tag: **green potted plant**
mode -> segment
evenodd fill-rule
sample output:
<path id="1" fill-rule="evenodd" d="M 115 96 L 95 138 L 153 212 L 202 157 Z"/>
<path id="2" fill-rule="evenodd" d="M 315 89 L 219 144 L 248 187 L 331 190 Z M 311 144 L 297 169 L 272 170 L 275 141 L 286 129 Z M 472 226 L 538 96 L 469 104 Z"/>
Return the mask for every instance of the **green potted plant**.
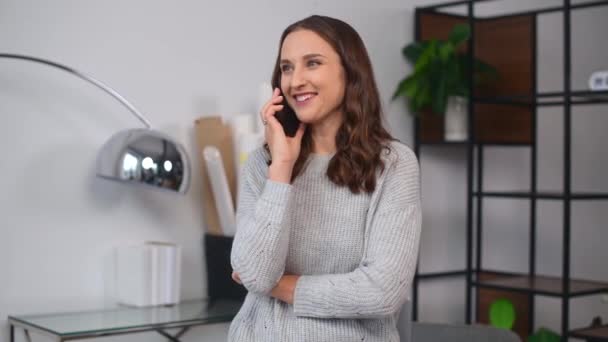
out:
<path id="1" fill-rule="evenodd" d="M 529 342 L 559 342 L 562 340 L 561 339 L 560 335 L 553 331 L 549 329 L 542 327 L 540 327 L 534 334 L 529 336 L 527 340 Z"/>
<path id="2" fill-rule="evenodd" d="M 453 28 L 447 40 L 439 40 L 435 39 L 419 42 L 413 42 L 404 47 L 402 51 L 403 55 L 413 66 L 413 72 L 400 82 L 394 94 L 393 99 L 402 96 L 408 98 L 410 111 L 417 116 L 424 109 L 428 109 L 437 114 L 445 114 L 445 140 L 466 140 L 468 136 L 467 127 L 467 99 L 469 95 L 469 56 L 461 51 L 460 46 L 468 40 L 471 34 L 469 26 L 461 23 Z M 497 72 L 495 68 L 475 58 L 473 62 L 474 68 L 473 78 L 475 86 L 483 81 L 496 78 Z"/>

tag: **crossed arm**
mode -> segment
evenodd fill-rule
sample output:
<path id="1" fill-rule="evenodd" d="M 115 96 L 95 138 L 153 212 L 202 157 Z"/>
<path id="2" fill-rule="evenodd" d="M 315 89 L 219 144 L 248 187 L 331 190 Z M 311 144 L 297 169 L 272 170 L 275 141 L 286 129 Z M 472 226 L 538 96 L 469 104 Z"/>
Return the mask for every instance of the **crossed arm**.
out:
<path id="1" fill-rule="evenodd" d="M 289 304 L 293 304 L 294 294 L 296 286 L 297 281 L 299 277 L 298 275 L 283 275 L 280 279 L 278 284 L 270 291 L 270 296 L 278 299 L 284 302 Z M 232 278 L 236 283 L 243 285 L 241 280 L 237 272 L 232 272 Z"/>

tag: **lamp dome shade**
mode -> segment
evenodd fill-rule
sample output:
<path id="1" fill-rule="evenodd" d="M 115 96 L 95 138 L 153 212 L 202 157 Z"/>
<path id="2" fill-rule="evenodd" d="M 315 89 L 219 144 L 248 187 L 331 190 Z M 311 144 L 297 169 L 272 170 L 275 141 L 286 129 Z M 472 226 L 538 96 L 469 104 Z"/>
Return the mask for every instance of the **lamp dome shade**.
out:
<path id="1" fill-rule="evenodd" d="M 190 163 L 184 148 L 168 136 L 155 130 L 143 129 L 130 129 L 121 131 L 113 135 L 102 147 L 97 157 L 96 172 L 98 176 L 106 179 L 143 185 L 163 190 L 173 191 L 183 194 L 187 192 L 190 181 Z"/>

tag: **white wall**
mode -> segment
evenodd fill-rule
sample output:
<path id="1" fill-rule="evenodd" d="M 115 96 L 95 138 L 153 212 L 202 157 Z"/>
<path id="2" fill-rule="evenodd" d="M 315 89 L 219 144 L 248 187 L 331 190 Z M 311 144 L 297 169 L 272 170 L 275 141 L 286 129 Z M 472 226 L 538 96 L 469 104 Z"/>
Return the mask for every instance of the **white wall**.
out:
<path id="1" fill-rule="evenodd" d="M 94 178 L 93 167 L 97 149 L 114 131 L 139 125 L 117 102 L 78 79 L 47 67 L 16 61 L 0 60 L 0 139 L 2 143 L 0 211 L 0 340 L 7 336 L 5 317 L 9 314 L 82 310 L 112 305 L 112 289 L 108 282 L 108 257 L 113 246 L 153 239 L 175 241 L 184 247 L 183 299 L 198 298 L 207 294 L 200 240 L 203 231 L 197 162 L 194 166 L 193 188 L 185 198 L 127 187 Z M 396 84 L 408 68 L 399 53 L 412 36 L 414 6 L 432 2 L 420 0 L 348 1 L 267 1 L 182 2 L 178 6 L 159 1 L 44 1 L 5 0 L 0 3 L 0 51 L 28 54 L 59 61 L 87 72 L 112 85 L 144 112 L 155 126 L 183 142 L 194 157 L 193 119 L 203 115 L 255 112 L 258 83 L 269 79 L 280 33 L 287 24 L 313 13 L 335 16 L 351 23 L 362 34 L 370 52 L 393 134 L 407 143 L 412 143 L 411 121 L 402 103 L 388 101 Z M 425 271 L 458 268 L 464 266 L 464 154 L 458 149 L 425 148 L 423 159 L 424 232 L 421 265 Z M 525 271 L 527 245 L 525 205 L 512 201 L 488 201 L 486 231 L 485 266 Z M 600 142 L 607 124 L 604 107 L 587 107 L 580 113 L 594 121 L 575 121 L 575 152 L 574 189 L 608 190 L 603 175 L 608 164 Z M 605 203 L 573 208 L 573 226 L 579 229 L 573 236 L 573 273 L 580 276 L 608 280 L 608 275 L 600 263 L 607 258 L 600 245 L 607 237 L 601 223 L 607 220 Z M 462 322 L 464 287 L 457 279 L 449 284 L 430 283 L 422 289 L 422 320 Z M 505 149 L 486 154 L 487 169 L 486 188 L 499 183 L 502 189 L 526 186 L 528 152 Z M 541 112 L 540 188 L 549 189 L 561 185 L 560 125 L 551 112 Z M 561 223 L 558 203 L 540 203 L 539 271 L 559 275 Z M 554 90 L 561 86 L 559 56 L 560 33 L 548 24 L 539 28 L 540 51 L 543 55 L 539 79 L 540 90 Z M 601 313 L 607 318 L 607 305 L 592 297 L 573 301 L 577 324 L 584 324 L 592 315 Z M 578 87 L 591 69 L 600 67 L 607 55 L 591 56 L 581 51 L 576 63 L 574 84 Z M 601 13 L 588 20 L 576 20 L 587 25 L 576 42 L 592 45 L 605 37 L 589 35 L 606 29 Z M 198 328 L 186 335 L 184 341 L 224 340 L 227 325 Z M 558 328 L 559 320 L 558 302 L 539 302 L 537 322 Z M 106 338 L 113 341 L 163 341 L 155 334 L 142 334 L 136 337 Z M 489 8 L 489 12 L 507 6 L 503 0 Z M 556 0 L 537 0 L 538 4 L 554 4 Z M 581 166 L 592 160 L 601 167 Z M 507 231 L 517 226 L 517 234 Z"/>
<path id="2" fill-rule="evenodd" d="M 200 241 L 203 231 L 198 163 L 195 162 L 192 189 L 184 198 L 95 179 L 93 167 L 97 150 L 113 132 L 130 127 L 139 127 L 139 122 L 109 96 L 71 75 L 38 64 L 2 59 L 0 63 L 0 139 L 2 147 L 0 189 L 0 340 L 8 339 L 6 315 L 93 309 L 113 305 L 108 262 L 113 246 L 150 240 L 176 241 L 184 247 L 183 300 L 206 296 L 206 281 Z M 258 84 L 269 79 L 281 31 L 291 22 L 314 13 L 334 16 L 348 21 L 360 32 L 370 51 L 393 133 L 406 142 L 411 141 L 411 121 L 402 103 L 389 103 L 393 89 L 407 69 L 399 51 L 412 36 L 413 6 L 424 1 L 269 1 L 190 1 L 173 4 L 163 1 L 69 1 L 3 0 L 0 4 L 0 51 L 25 54 L 51 59 L 87 72 L 114 87 L 146 114 L 154 126 L 182 141 L 197 162 L 192 122 L 201 115 L 256 112 Z M 187 334 L 184 341 L 224 340 L 227 324 L 195 329 Z M 138 338 L 110 338 L 106 340 L 163 341 L 157 334 L 142 334 Z"/>

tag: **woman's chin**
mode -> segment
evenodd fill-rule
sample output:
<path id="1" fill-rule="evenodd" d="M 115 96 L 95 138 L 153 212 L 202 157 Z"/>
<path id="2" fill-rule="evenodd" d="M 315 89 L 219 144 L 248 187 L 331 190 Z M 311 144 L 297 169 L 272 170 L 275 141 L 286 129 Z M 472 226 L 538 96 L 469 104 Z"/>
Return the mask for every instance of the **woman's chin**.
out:
<path id="1" fill-rule="evenodd" d="M 309 124 L 314 124 L 316 122 L 313 118 L 301 116 L 296 115 L 299 121 L 304 124 L 311 125 Z"/>

